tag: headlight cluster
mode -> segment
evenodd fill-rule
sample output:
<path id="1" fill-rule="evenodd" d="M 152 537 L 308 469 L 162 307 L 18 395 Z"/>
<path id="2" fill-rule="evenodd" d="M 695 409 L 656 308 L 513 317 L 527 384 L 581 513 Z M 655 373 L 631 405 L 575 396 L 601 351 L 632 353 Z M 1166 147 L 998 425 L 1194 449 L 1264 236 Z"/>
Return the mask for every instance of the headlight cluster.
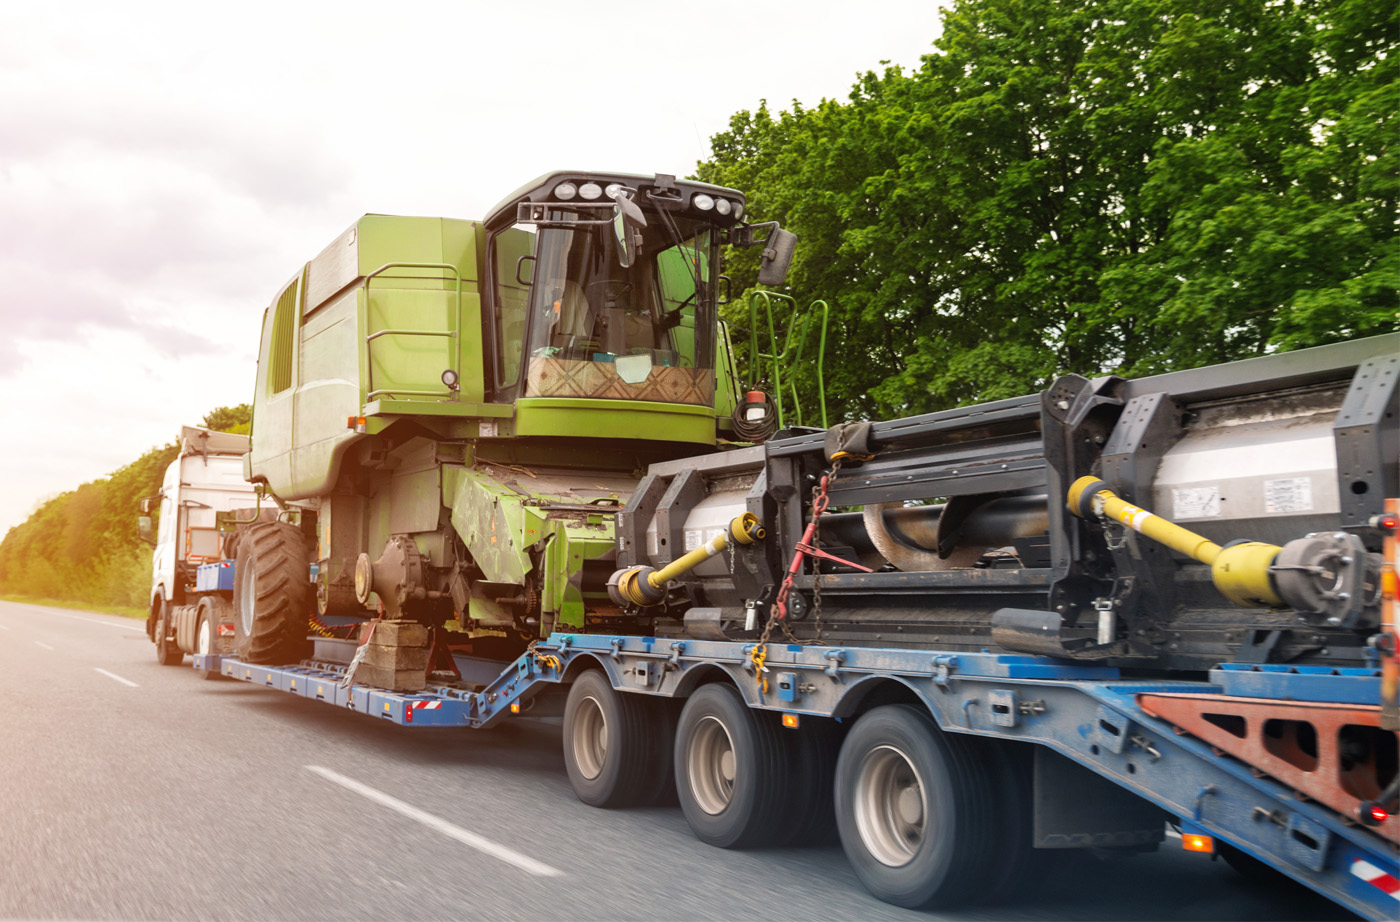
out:
<path id="1" fill-rule="evenodd" d="M 624 184 L 613 182 L 602 188 L 597 182 L 589 181 L 579 184 L 572 181 L 564 181 L 554 187 L 553 194 L 557 200 L 566 202 L 578 199 L 585 201 L 596 201 L 603 198 L 614 199 L 625 190 Z M 713 211 L 722 216 L 732 215 L 736 219 L 741 218 L 744 212 L 744 204 L 723 198 L 718 198 L 703 192 L 694 194 L 690 203 L 696 210 L 704 212 Z"/>
<path id="2" fill-rule="evenodd" d="M 713 210 L 722 215 L 728 215 L 732 212 L 735 218 L 741 218 L 745 207 L 740 203 L 721 198 L 717 198 L 705 193 L 698 193 L 691 198 L 691 205 L 698 210 L 703 211 Z"/>
<path id="3" fill-rule="evenodd" d="M 586 182 L 580 186 L 572 182 L 564 182 L 557 185 L 554 190 L 555 197 L 562 201 L 570 201 L 577 198 L 589 201 L 600 199 L 603 193 L 602 188 L 595 182 Z"/>

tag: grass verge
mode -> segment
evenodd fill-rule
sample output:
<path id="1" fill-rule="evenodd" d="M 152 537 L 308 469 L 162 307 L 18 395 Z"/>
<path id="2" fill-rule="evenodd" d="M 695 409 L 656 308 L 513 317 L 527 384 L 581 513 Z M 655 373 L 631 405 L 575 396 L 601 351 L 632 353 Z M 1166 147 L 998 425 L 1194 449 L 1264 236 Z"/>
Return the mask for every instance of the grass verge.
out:
<path id="1" fill-rule="evenodd" d="M 147 611 L 137 608 L 125 606 L 101 605 L 82 600 L 68 600 L 31 597 L 27 596 L 6 594 L 0 596 L 0 601 L 5 601 L 59 608 L 79 609 L 87 611 L 117 615 L 128 618 L 145 620 Z"/>

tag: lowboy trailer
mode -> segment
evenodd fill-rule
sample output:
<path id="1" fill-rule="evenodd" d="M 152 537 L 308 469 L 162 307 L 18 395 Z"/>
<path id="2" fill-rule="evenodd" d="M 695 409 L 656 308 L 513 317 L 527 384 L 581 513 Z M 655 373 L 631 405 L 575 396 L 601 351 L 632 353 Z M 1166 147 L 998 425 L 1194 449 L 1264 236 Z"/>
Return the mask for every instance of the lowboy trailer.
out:
<path id="1" fill-rule="evenodd" d="M 498 656 L 480 640 L 419 623 L 404 604 L 376 619 L 322 610 L 310 655 L 293 666 L 214 654 L 195 657 L 199 668 L 408 726 L 485 728 L 519 715 L 562 716 L 563 758 L 576 795 L 600 808 L 648 802 L 673 787 L 693 832 L 706 843 L 733 848 L 824 839 L 834 827 L 859 879 L 875 896 L 898 905 L 947 907 L 1007 894 L 1034 876 L 1048 849 L 1153 850 L 1173 826 L 1189 849 L 1220 852 L 1236 868 L 1276 870 L 1369 919 L 1393 919 L 1400 907 L 1396 614 L 1397 372 L 1400 337 L 1389 336 L 1132 381 L 1064 376 L 1038 395 L 900 420 L 784 434 L 758 445 L 654 461 L 615 512 L 607 596 L 585 591 L 582 618 Z M 487 468 L 505 493 L 521 493 L 548 461 Z M 365 586 L 414 587 L 418 576 L 386 581 L 379 561 L 364 571 Z M 590 510 L 555 503 L 587 529 Z M 472 593 L 495 591 L 491 581 L 472 576 Z"/>

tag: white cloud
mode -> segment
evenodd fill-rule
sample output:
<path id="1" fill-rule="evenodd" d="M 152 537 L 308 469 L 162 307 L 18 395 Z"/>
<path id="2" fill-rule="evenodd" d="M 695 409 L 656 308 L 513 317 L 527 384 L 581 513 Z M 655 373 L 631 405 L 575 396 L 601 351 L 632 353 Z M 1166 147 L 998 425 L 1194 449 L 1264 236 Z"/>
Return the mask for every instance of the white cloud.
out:
<path id="1" fill-rule="evenodd" d="M 0 4 L 0 389 L 0 428 L 12 437 L 0 458 L 0 533 L 25 518 L 38 500 L 112 471 L 215 407 L 250 400 L 261 314 L 272 294 L 299 267 L 363 212 L 477 216 L 533 176 L 562 167 L 685 174 L 708 154 L 708 141 L 737 110 L 845 97 L 857 74 L 888 59 L 914 67 L 936 37 L 937 7 L 914 0 L 758 4 L 721 0 L 702 5 L 548 0 L 512 5 L 457 1 L 390 7 L 380 3 L 246 3 L 225 7 L 171 2 Z"/>

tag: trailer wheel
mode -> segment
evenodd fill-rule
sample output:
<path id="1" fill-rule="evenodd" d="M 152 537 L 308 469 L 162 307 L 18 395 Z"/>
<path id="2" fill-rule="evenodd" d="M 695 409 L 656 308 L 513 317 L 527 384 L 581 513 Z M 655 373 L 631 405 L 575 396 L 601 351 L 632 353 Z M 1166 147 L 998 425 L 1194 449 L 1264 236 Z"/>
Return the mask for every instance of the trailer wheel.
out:
<path id="1" fill-rule="evenodd" d="M 788 781 L 789 749 L 782 738 L 776 713 L 751 710 L 734 687 L 717 683 L 703 686 L 690 697 L 682 710 L 676 733 L 674 759 L 677 797 L 693 833 L 702 841 L 721 848 L 745 848 L 771 844 L 787 833 L 789 793 L 781 788 Z"/>
<path id="2" fill-rule="evenodd" d="M 156 623 L 155 630 L 156 651 L 158 663 L 164 666 L 177 666 L 182 663 L 184 654 L 175 643 L 169 639 L 169 634 L 173 631 L 172 622 L 172 608 L 168 601 L 162 601 L 160 611 L 160 615 Z"/>
<path id="3" fill-rule="evenodd" d="M 982 893 L 995 857 L 998 817 L 987 775 L 978 768 L 965 742 L 944 735 L 926 713 L 905 704 L 875 708 L 861 718 L 847 736 L 838 759 L 835 792 L 837 823 L 844 849 L 859 879 L 878 899 L 909 908 L 954 906 Z"/>
<path id="4" fill-rule="evenodd" d="M 199 601 L 195 642 L 195 654 L 211 654 L 219 652 L 217 629 L 217 619 L 209 599 L 205 597 Z M 197 675 L 206 680 L 218 678 L 219 672 L 204 668 L 196 668 Z"/>
<path id="5" fill-rule="evenodd" d="M 256 524 L 247 528 L 240 539 L 235 584 L 235 645 L 239 658 L 245 662 L 274 665 L 298 662 L 309 652 L 308 621 L 313 603 L 305 541 L 299 528 L 286 523 L 273 522 Z"/>
<path id="6" fill-rule="evenodd" d="M 669 751 L 671 727 L 658 706 L 661 702 L 615 690 L 603 672 L 591 670 L 580 675 L 570 687 L 564 713 L 562 738 L 565 764 L 572 787 L 580 800 L 595 807 L 622 807 L 655 801 L 669 774 L 652 753 Z"/>
<path id="7" fill-rule="evenodd" d="M 1000 833 L 998 854 L 989 878 L 985 897 L 979 903 L 1002 903 L 1028 900 L 1035 896 L 1050 871 L 1052 862 L 1062 850 L 1038 849 L 1034 847 L 1034 755 L 1033 744 L 1000 740 L 969 738 L 960 741 L 971 745 L 979 765 L 985 766 L 992 779 L 991 785 L 1000 816 L 997 827 Z"/>
<path id="8" fill-rule="evenodd" d="M 833 719 L 804 715 L 797 730 L 783 730 L 781 735 L 789 743 L 792 768 L 787 807 L 790 814 L 785 822 L 786 831 L 776 844 L 801 846 L 834 844 L 837 840 L 834 807 L 834 781 L 836 760 L 841 741 L 840 724 Z"/>

